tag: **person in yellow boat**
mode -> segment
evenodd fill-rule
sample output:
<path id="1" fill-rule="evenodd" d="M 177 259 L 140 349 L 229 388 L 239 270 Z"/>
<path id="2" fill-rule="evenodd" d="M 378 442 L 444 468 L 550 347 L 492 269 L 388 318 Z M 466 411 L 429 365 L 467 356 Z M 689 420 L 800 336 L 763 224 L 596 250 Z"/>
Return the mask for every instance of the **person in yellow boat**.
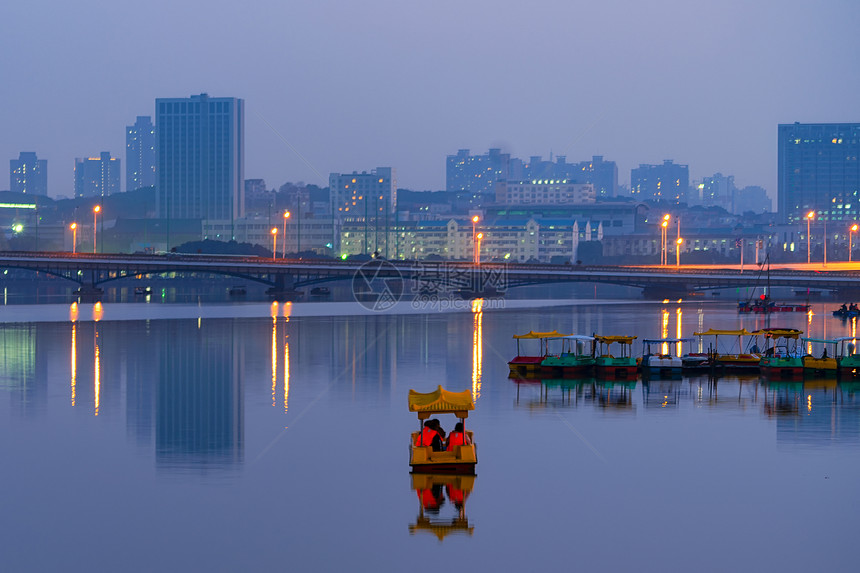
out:
<path id="1" fill-rule="evenodd" d="M 467 445 L 471 443 L 468 436 L 464 431 L 463 424 L 462 422 L 458 422 L 454 429 L 448 437 L 447 446 L 447 451 L 453 451 L 454 446 L 463 445 Z"/>
<path id="2" fill-rule="evenodd" d="M 414 446 L 431 446 L 434 451 L 440 451 L 444 450 L 442 439 L 436 428 L 440 429 L 438 420 L 431 420 L 424 421 L 424 426 L 420 435 L 416 438 Z"/>

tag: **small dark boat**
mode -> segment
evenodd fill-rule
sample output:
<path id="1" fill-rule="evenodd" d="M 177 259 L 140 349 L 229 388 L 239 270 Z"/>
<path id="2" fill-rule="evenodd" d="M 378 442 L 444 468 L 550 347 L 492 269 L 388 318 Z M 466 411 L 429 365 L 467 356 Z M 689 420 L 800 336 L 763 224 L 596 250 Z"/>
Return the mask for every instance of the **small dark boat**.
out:
<path id="1" fill-rule="evenodd" d="M 152 291 L 151 287 L 143 287 L 137 286 L 139 287 L 135 287 L 134 292 L 135 295 L 149 295 L 153 292 Z"/>
<path id="2" fill-rule="evenodd" d="M 243 285 L 234 285 L 236 286 L 231 286 L 228 290 L 229 295 L 234 296 L 240 296 L 246 294 L 246 287 Z"/>
<path id="3" fill-rule="evenodd" d="M 331 294 L 330 290 L 326 287 L 313 287 L 310 292 L 311 296 L 328 296 Z"/>

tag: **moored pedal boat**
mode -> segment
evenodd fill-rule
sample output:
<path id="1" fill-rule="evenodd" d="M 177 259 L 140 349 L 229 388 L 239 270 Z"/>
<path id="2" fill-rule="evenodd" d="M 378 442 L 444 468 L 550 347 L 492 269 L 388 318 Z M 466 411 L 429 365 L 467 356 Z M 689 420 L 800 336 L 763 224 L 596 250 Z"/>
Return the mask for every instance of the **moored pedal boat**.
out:
<path id="1" fill-rule="evenodd" d="M 557 337 L 546 338 L 546 355 L 541 362 L 541 373 L 551 375 L 565 377 L 574 377 L 591 373 L 595 364 L 594 353 L 594 337 L 582 335 L 566 335 Z"/>
<path id="2" fill-rule="evenodd" d="M 541 369 L 541 363 L 546 356 L 546 338 L 553 337 L 566 336 L 554 330 L 550 332 L 539 332 L 531 331 L 525 334 L 512 336 L 517 342 L 517 354 L 515 358 L 508 362 L 511 376 L 524 376 L 535 375 L 539 373 Z M 533 341 L 528 344 L 533 348 L 532 353 L 523 355 L 521 347 L 521 341 Z"/>
<path id="3" fill-rule="evenodd" d="M 611 336 L 595 335 L 595 340 L 598 346 L 598 350 L 595 354 L 595 373 L 598 378 L 608 379 L 621 378 L 631 378 L 636 376 L 638 368 L 637 360 L 632 355 L 632 345 L 637 336 Z M 617 352 L 613 355 L 613 345 L 617 345 Z"/>
<path id="4" fill-rule="evenodd" d="M 803 363 L 798 346 L 802 331 L 795 329 L 765 328 L 752 333 L 755 337 L 762 336 L 765 348 L 760 361 L 760 371 L 763 376 L 770 378 L 799 378 L 803 376 Z"/>

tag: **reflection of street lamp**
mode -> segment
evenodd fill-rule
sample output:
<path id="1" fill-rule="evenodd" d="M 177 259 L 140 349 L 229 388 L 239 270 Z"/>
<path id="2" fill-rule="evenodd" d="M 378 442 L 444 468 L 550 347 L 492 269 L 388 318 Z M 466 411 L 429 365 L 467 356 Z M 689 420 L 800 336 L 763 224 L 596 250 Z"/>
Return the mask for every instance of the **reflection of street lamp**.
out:
<path id="1" fill-rule="evenodd" d="M 815 214 L 813 210 L 806 214 L 807 224 L 807 263 L 809 264 L 811 261 L 811 252 L 810 229 L 810 223 Z"/>
<path id="2" fill-rule="evenodd" d="M 95 205 L 93 209 L 94 216 L 93 233 L 93 253 L 96 254 L 96 232 L 97 216 L 101 209 L 100 205 Z"/>
<path id="3" fill-rule="evenodd" d="M 284 227 L 283 232 L 284 236 L 282 250 L 282 258 L 285 258 L 286 240 L 287 235 L 286 228 L 287 220 L 291 215 L 289 211 L 285 211 L 283 215 L 284 221 Z"/>
<path id="4" fill-rule="evenodd" d="M 278 230 L 275 226 L 271 229 L 271 233 L 273 238 L 273 260 L 276 259 L 276 250 L 277 234 Z"/>
<path id="5" fill-rule="evenodd" d="M 478 263 L 478 250 L 477 245 L 476 224 L 479 222 L 480 218 L 478 215 L 472 216 L 473 238 L 473 259 L 476 264 Z"/>
<path id="6" fill-rule="evenodd" d="M 477 240 L 476 245 L 475 262 L 476 264 L 480 264 L 480 245 L 483 237 L 483 233 L 477 233 L 476 238 Z"/>
<path id="7" fill-rule="evenodd" d="M 70 226 L 70 228 L 73 232 L 73 254 L 77 253 L 76 252 L 76 234 L 77 224 L 73 222 Z"/>
<path id="8" fill-rule="evenodd" d="M 679 237 L 676 240 L 676 267 L 680 268 L 680 252 L 681 246 L 683 242 L 683 238 Z"/>

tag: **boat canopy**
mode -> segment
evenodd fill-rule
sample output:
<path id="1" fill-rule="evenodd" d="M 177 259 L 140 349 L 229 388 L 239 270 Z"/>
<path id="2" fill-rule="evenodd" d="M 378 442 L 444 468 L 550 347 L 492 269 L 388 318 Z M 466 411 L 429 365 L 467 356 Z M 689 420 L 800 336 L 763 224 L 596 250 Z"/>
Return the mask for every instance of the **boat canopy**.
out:
<path id="1" fill-rule="evenodd" d="M 429 393 L 421 393 L 414 390 L 409 391 L 408 399 L 409 411 L 418 413 L 418 419 L 424 419 L 428 418 L 433 414 L 453 413 L 460 418 L 466 418 L 469 410 L 474 410 L 474 404 L 470 391 L 456 392 L 445 390 L 442 386 L 438 386 L 437 390 Z"/>
<path id="2" fill-rule="evenodd" d="M 595 337 L 584 335 L 559 335 L 561 336 L 548 337 L 548 339 L 555 340 L 562 340 L 585 341 L 594 341 Z"/>
<path id="3" fill-rule="evenodd" d="M 829 344 L 833 344 L 837 343 L 840 339 L 825 339 L 807 338 L 805 337 L 800 340 L 804 342 L 820 343 Z M 848 339 L 853 339 L 852 337 Z"/>
<path id="4" fill-rule="evenodd" d="M 594 338 L 599 342 L 610 344 L 614 343 L 627 344 L 632 344 L 633 340 L 637 339 L 637 336 L 611 336 L 595 335 Z"/>
<path id="5" fill-rule="evenodd" d="M 693 334 L 696 336 L 721 336 L 725 335 L 732 336 L 743 336 L 753 334 L 744 328 L 738 330 L 730 330 L 710 329 L 706 331 L 702 332 L 694 332 Z"/>
<path id="6" fill-rule="evenodd" d="M 513 335 L 513 339 L 542 339 L 552 337 L 562 337 L 569 336 L 554 330 L 549 332 L 539 332 L 531 331 L 525 334 L 519 335 Z"/>
<path id="7" fill-rule="evenodd" d="M 752 332 L 751 335 L 763 335 L 770 338 L 775 338 L 798 339 L 803 333 L 803 331 L 796 329 L 765 328 Z"/>
<path id="8" fill-rule="evenodd" d="M 845 337 L 838 337 L 833 340 L 835 342 L 854 341 L 858 340 L 858 336 L 847 336 Z"/>
<path id="9" fill-rule="evenodd" d="M 644 344 L 668 343 L 689 342 L 694 342 L 694 340 L 690 338 L 667 338 L 663 339 L 642 339 Z"/>

